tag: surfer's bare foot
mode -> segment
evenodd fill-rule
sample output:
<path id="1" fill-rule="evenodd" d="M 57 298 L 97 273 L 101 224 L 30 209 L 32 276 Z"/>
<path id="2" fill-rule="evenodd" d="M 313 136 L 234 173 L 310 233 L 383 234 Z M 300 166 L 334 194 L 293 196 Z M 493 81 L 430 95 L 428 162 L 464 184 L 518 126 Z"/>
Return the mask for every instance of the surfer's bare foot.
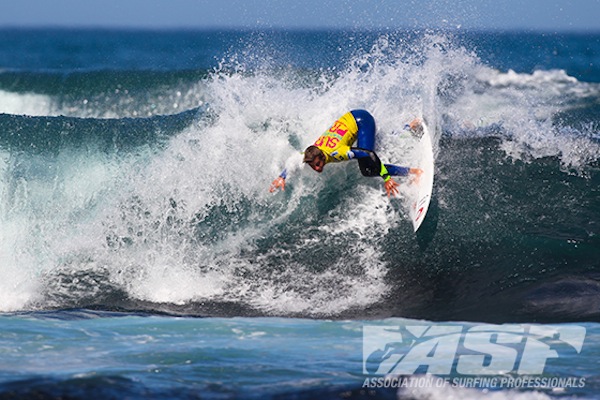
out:
<path id="1" fill-rule="evenodd" d="M 411 130 L 413 137 L 418 137 L 422 136 L 423 132 L 423 128 L 421 120 L 419 118 L 415 118 L 406 126 Z"/>
<path id="2" fill-rule="evenodd" d="M 419 118 L 415 118 L 414 120 L 409 123 L 409 126 L 411 130 L 415 131 L 421 128 L 421 121 Z"/>

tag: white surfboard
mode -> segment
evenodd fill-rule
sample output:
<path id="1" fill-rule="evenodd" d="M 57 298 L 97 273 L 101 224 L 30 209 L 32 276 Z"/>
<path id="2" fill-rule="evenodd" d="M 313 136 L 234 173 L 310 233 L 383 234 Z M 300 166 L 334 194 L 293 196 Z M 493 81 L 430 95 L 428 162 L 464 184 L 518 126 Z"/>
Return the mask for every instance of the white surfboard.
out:
<path id="1" fill-rule="evenodd" d="M 413 184 L 417 186 L 417 195 L 415 200 L 410 209 L 410 215 L 415 233 L 419 229 L 428 211 L 432 193 L 434 177 L 434 159 L 431 135 L 426 124 L 422 122 L 423 133 L 415 150 L 418 152 L 419 162 L 418 167 L 423 170 L 419 180 Z"/>

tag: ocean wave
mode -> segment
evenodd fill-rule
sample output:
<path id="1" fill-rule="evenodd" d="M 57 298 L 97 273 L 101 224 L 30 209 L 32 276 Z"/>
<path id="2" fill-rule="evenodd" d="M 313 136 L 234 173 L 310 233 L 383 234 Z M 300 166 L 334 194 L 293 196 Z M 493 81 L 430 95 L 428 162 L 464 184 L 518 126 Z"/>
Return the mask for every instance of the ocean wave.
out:
<path id="1" fill-rule="evenodd" d="M 6 71 L 0 73 L 0 113 L 34 116 L 65 116 L 81 118 L 103 118 L 107 119 L 130 118 L 140 118 L 176 114 L 203 106 L 205 96 L 202 83 L 208 75 L 207 70 L 174 71 L 118 71 L 106 70 L 100 71 L 70 72 L 66 73 L 52 72 Z"/>
<path id="2" fill-rule="evenodd" d="M 191 75 L 181 81 L 150 78 L 131 92 L 104 92 L 104 84 L 95 84 L 93 100 L 71 83 L 72 92 L 46 90 L 42 97 L 51 103 L 49 114 L 62 116 L 0 115 L 0 249 L 3 255 L 0 311 L 76 307 L 143 310 L 198 315 L 268 315 L 367 318 L 376 316 L 503 321 L 527 319 L 576 320 L 579 314 L 556 313 L 535 296 L 548 284 L 573 271 L 594 272 L 598 267 L 598 163 L 597 118 L 589 125 L 569 125 L 566 115 L 577 102 L 564 105 L 560 87 L 586 93 L 580 101 L 594 101 L 594 86 L 573 80 L 561 72 L 501 73 L 483 64 L 477 56 L 444 35 L 428 34 L 411 43 L 383 34 L 367 52 L 357 54 L 344 68 L 308 72 L 295 68 L 250 68 L 237 57 L 205 76 Z M 300 169 L 291 175 L 285 193 L 269 194 L 268 185 L 290 158 L 310 144 L 335 118 L 352 108 L 367 108 L 377 117 L 379 154 L 387 162 L 413 164 L 410 136 L 401 128 L 416 116 L 425 116 L 435 135 L 437 172 L 432 207 L 421 233 L 416 238 L 406 217 L 408 182 L 401 181 L 401 199 L 388 201 L 378 180 L 362 178 L 355 165 L 333 165 L 320 176 Z M 171 102 L 181 92 L 183 112 L 175 112 Z"/>
<path id="3" fill-rule="evenodd" d="M 520 89 L 531 88 L 541 88 L 547 85 L 552 85 L 551 88 L 555 91 L 565 87 L 570 87 L 580 82 L 574 77 L 570 76 L 563 70 L 537 70 L 532 73 L 517 73 L 512 70 L 502 73 L 498 71 L 489 80 L 490 85 L 496 87 L 506 87 L 513 86 Z"/>
<path id="4" fill-rule="evenodd" d="M 32 93 L 23 94 L 0 90 L 0 113 L 9 114 L 41 116 L 46 115 L 50 115 L 52 107 L 53 106 L 51 97 L 45 95 Z"/>

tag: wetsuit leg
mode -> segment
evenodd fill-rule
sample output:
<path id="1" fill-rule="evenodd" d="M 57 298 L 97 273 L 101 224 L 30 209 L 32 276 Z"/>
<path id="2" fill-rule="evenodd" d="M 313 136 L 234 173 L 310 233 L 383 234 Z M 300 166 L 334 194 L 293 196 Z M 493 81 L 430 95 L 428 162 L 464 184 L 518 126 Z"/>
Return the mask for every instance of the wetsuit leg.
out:
<path id="1" fill-rule="evenodd" d="M 375 145 L 375 138 L 376 126 L 373 116 L 365 110 L 354 110 L 350 112 L 354 116 L 358 129 L 357 147 L 363 149 L 373 152 Z M 374 153 L 372 157 L 365 157 L 358 160 L 360 170 L 363 176 L 378 176 L 381 168 L 381 164 L 379 159 Z"/>
<path id="2" fill-rule="evenodd" d="M 374 118 L 367 110 L 353 110 L 351 112 L 355 119 L 358 127 L 358 132 L 357 147 L 364 150 L 368 150 L 370 157 L 365 157 L 358 159 L 359 167 L 363 176 L 379 176 L 381 169 L 381 161 L 374 152 L 376 127 Z M 398 166 L 390 164 L 384 164 L 389 174 L 393 176 L 408 176 L 410 168 Z"/>
<path id="3" fill-rule="evenodd" d="M 375 145 L 375 138 L 376 128 L 375 121 L 373 117 L 370 113 L 365 110 L 354 110 L 350 112 L 354 117 L 358 127 L 358 134 L 357 147 L 368 150 L 374 151 Z"/>

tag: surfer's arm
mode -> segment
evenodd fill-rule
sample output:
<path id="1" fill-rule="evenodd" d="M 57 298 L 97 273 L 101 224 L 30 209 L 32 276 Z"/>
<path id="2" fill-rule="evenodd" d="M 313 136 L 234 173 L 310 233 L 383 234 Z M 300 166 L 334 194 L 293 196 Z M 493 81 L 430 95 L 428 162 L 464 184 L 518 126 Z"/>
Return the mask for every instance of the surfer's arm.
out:
<path id="1" fill-rule="evenodd" d="M 384 183 L 390 180 L 392 175 L 381 161 L 375 152 L 369 150 L 358 148 L 353 147 L 351 150 L 351 154 L 349 154 L 349 158 L 363 159 L 364 158 L 370 158 L 375 168 L 374 169 L 378 166 L 378 171 L 376 170 L 373 171 L 373 175 L 378 172 L 378 175 L 384 179 Z"/>
<path id="2" fill-rule="evenodd" d="M 284 169 L 281 173 L 271 184 L 270 188 L 270 192 L 274 192 L 277 189 L 285 190 L 285 180 L 287 177 L 287 169 Z"/>
<path id="3" fill-rule="evenodd" d="M 297 154 L 299 155 L 294 155 L 287 160 L 284 169 L 275 180 L 271 183 L 270 192 L 273 192 L 278 189 L 285 190 L 285 185 L 287 177 L 289 172 L 292 172 L 298 169 L 302 166 L 302 153 Z"/>
<path id="4" fill-rule="evenodd" d="M 357 158 L 357 159 L 369 157 L 373 161 L 375 165 L 380 165 L 379 175 L 383 177 L 385 181 L 388 176 L 407 176 L 410 174 L 414 174 L 419 175 L 423 172 L 421 169 L 417 168 L 406 167 L 389 164 L 383 164 L 375 153 L 371 151 L 363 149 L 357 148 L 352 148 L 351 150 L 352 154 L 350 158 Z"/>
<path id="5" fill-rule="evenodd" d="M 351 148 L 350 152 L 348 152 L 348 158 L 366 159 L 365 162 L 359 161 L 363 175 L 372 176 L 380 175 L 384 181 L 384 187 L 389 198 L 398 194 L 398 183 L 393 180 L 391 174 L 395 174 L 399 171 L 389 171 L 385 164 L 384 165 L 374 151 L 358 148 Z M 396 168 L 396 166 L 389 166 Z"/>

